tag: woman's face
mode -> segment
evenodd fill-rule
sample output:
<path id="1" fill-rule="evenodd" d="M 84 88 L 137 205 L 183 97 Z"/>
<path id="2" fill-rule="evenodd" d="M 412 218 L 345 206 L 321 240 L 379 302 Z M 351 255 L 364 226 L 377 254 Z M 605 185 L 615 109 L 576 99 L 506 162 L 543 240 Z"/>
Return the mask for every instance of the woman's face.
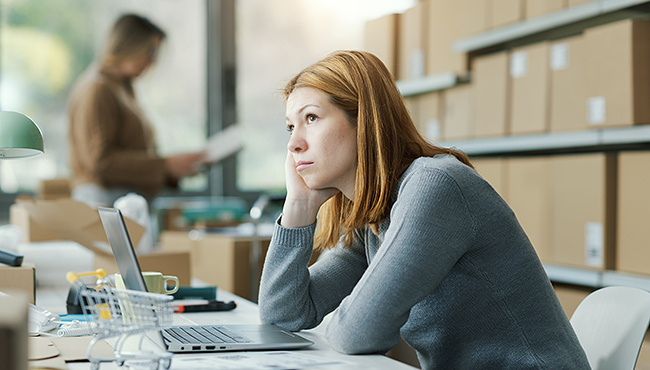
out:
<path id="1" fill-rule="evenodd" d="M 287 99 L 286 110 L 287 129 L 291 132 L 291 137 L 287 146 L 296 165 L 296 171 L 302 178 L 307 186 L 314 189 L 337 188 L 349 199 L 353 199 L 357 162 L 356 124 L 350 121 L 343 110 L 334 105 L 330 100 L 328 95 L 319 89 L 308 87 L 302 87 L 294 90 Z"/>
<path id="2" fill-rule="evenodd" d="M 162 41 L 161 39 L 157 37 L 153 41 L 151 46 L 144 52 L 138 55 L 125 59 L 120 63 L 119 68 L 121 75 L 125 77 L 132 78 L 140 76 L 148 67 L 152 65 L 156 58 L 158 50 Z"/>

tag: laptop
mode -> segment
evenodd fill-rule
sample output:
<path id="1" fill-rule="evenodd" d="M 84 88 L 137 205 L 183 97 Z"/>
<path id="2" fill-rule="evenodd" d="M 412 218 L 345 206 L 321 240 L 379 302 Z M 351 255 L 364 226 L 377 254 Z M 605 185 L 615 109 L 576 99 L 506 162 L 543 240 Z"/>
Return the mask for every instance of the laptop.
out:
<path id="1" fill-rule="evenodd" d="M 282 329 L 274 325 L 257 325 L 208 325 L 178 326 L 168 327 L 161 330 L 163 345 L 166 350 L 174 353 L 231 351 L 244 350 L 281 350 L 302 348 L 314 344 L 296 334 Z M 120 273 L 127 289 L 146 292 L 146 287 L 136 255 L 122 215 L 119 209 L 99 207 L 99 214 Z"/>

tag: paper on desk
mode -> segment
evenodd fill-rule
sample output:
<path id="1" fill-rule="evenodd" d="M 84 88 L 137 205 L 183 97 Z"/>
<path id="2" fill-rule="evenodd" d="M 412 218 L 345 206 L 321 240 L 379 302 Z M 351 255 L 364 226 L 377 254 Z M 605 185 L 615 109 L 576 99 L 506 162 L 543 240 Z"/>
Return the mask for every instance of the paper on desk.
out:
<path id="1" fill-rule="evenodd" d="M 171 365 L 170 370 L 225 369 L 272 369 L 276 370 L 287 369 L 294 369 L 314 367 L 329 365 L 339 365 L 350 364 L 349 362 L 289 351 L 271 351 L 267 352 L 240 352 L 224 353 L 196 356 L 174 356 Z M 144 370 L 149 368 L 150 363 L 146 361 L 128 361 L 127 364 L 132 370 Z"/>
<path id="2" fill-rule="evenodd" d="M 241 127 L 237 124 L 233 124 L 211 136 L 208 140 L 204 150 L 206 163 L 216 163 L 220 161 L 242 149 L 243 145 L 241 134 Z"/>

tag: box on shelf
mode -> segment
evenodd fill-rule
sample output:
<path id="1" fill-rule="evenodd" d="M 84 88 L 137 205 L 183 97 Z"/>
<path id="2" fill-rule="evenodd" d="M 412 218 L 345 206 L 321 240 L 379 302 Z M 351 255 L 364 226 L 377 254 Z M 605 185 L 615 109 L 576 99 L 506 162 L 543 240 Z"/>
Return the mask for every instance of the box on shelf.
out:
<path id="1" fill-rule="evenodd" d="M 492 6 L 490 28 L 496 28 L 505 26 L 522 21 L 525 15 L 525 0 L 492 0 Z"/>
<path id="2" fill-rule="evenodd" d="M 509 159 L 503 158 L 471 158 L 471 162 L 476 170 L 499 194 L 502 198 L 507 199 L 509 191 L 508 186 L 508 164 Z"/>
<path id="3" fill-rule="evenodd" d="M 491 2 L 483 0 L 460 0 L 461 5 L 462 23 L 461 21 L 462 27 L 460 34 L 461 37 L 468 37 L 488 31 L 490 29 L 491 17 Z"/>
<path id="4" fill-rule="evenodd" d="M 428 1 L 418 1 L 414 7 L 408 9 L 399 15 L 398 28 L 398 54 L 397 71 L 396 80 L 406 80 L 423 77 L 427 73 L 426 68 L 427 46 L 426 39 L 428 31 L 427 29 Z"/>
<path id="5" fill-rule="evenodd" d="M 545 41 L 513 50 L 510 55 L 511 100 L 510 109 L 510 134 L 526 134 L 543 133 L 549 131 L 549 68 L 548 64 L 549 54 L 549 45 Z"/>
<path id="6" fill-rule="evenodd" d="M 616 191 L 617 159 L 615 153 L 593 153 L 587 154 L 562 155 L 551 157 L 552 169 L 551 230 L 551 255 L 550 262 L 565 265 L 601 270 L 615 268 L 616 238 Z"/>
<path id="7" fill-rule="evenodd" d="M 506 136 L 509 132 L 509 104 L 510 100 L 509 65 L 509 59 L 507 51 L 478 57 L 473 60 L 472 84 L 474 85 L 474 115 L 475 119 L 474 136 L 478 138 L 501 136 Z"/>
<path id="8" fill-rule="evenodd" d="M 474 105 L 473 101 L 474 97 L 474 92 L 473 85 L 468 84 L 458 85 L 444 91 L 443 107 L 443 117 L 442 122 L 443 126 L 442 133 L 443 140 L 464 140 L 472 138 L 474 133 Z"/>
<path id="9" fill-rule="evenodd" d="M 585 87 L 585 76 L 584 72 L 586 64 L 590 62 L 586 57 L 584 36 L 580 35 L 552 42 L 550 46 L 550 131 L 559 132 L 584 130 L 588 127 L 587 123 L 585 103 L 586 96 Z"/>
<path id="10" fill-rule="evenodd" d="M 24 298 L 30 303 L 35 304 L 36 291 L 35 276 L 35 266 L 30 263 L 23 263 L 22 266 L 14 267 L 2 264 L 0 264 L 0 292 L 15 296 L 19 298 Z"/>
<path id="11" fill-rule="evenodd" d="M 364 50 L 372 53 L 381 59 L 395 77 L 398 70 L 397 66 L 398 60 L 398 26 L 399 14 L 390 14 L 374 19 L 370 20 L 365 23 L 365 29 L 363 46 Z"/>
<path id="12" fill-rule="evenodd" d="M 650 275 L 650 266 L 648 262 L 650 258 L 650 250 L 647 245 L 650 238 L 650 215 L 647 211 L 650 207 L 650 198 L 648 194 L 650 187 L 650 172 L 648 168 L 650 161 L 650 151 L 620 152 L 619 157 L 618 202 L 618 221 L 616 269 L 625 272 L 646 275 Z"/>
<path id="13" fill-rule="evenodd" d="M 525 5 L 525 19 L 530 19 L 534 18 L 551 13 L 564 9 L 567 5 L 566 0 L 526 0 Z"/>
<path id="14" fill-rule="evenodd" d="M 517 157 L 508 159 L 508 174 L 507 181 L 508 195 L 506 199 L 529 238 L 540 259 L 544 262 L 550 259 L 551 247 L 550 233 L 551 227 L 551 194 L 552 190 L 551 171 L 551 162 L 548 156 L 535 156 L 533 157 Z"/>
<path id="15" fill-rule="evenodd" d="M 625 20 L 588 29 L 584 33 L 588 63 L 585 66 L 585 77 L 587 121 L 591 127 L 604 127 L 625 126 L 650 123 L 650 71 L 648 67 L 650 63 L 650 20 Z"/>
<path id="16" fill-rule="evenodd" d="M 442 118 L 442 104 L 443 98 L 441 92 L 430 92 L 417 96 L 417 104 L 419 113 L 415 122 L 416 126 L 422 135 L 431 142 L 436 142 L 442 139 L 442 126 L 441 122 Z"/>
<path id="17" fill-rule="evenodd" d="M 463 5 L 461 1 L 455 0 L 427 0 L 423 2 L 428 4 L 428 31 L 426 41 L 426 73 L 429 75 L 437 75 L 447 73 L 453 73 L 457 75 L 466 75 L 468 68 L 467 53 L 458 53 L 453 50 L 452 46 L 454 42 L 463 37 Z"/>

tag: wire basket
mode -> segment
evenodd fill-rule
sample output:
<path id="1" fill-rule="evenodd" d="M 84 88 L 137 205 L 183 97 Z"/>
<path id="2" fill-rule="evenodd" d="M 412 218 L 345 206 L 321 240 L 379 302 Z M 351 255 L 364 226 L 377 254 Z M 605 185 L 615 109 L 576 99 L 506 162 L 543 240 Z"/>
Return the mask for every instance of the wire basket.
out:
<path id="1" fill-rule="evenodd" d="M 158 369 L 161 363 L 166 370 L 170 367 L 172 354 L 167 352 L 146 350 L 142 346 L 148 332 L 171 326 L 173 310 L 172 303 L 173 296 L 114 288 L 100 277 L 97 284 L 93 287 L 86 286 L 77 279 L 71 281 L 78 290 L 81 307 L 87 322 L 94 327 L 95 336 L 88 345 L 87 356 L 93 370 L 98 369 L 101 362 L 116 362 L 118 366 L 123 366 L 126 360 L 150 360 L 152 369 Z M 113 337 L 117 338 L 113 348 L 116 357 L 99 357 L 91 355 L 96 342 Z"/>

